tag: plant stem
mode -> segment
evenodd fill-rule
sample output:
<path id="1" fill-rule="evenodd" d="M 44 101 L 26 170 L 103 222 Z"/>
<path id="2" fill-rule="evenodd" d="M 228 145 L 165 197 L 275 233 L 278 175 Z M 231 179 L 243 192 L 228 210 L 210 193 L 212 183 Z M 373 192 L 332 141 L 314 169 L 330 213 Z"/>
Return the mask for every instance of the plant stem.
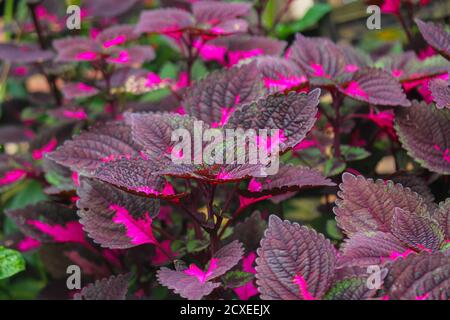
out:
<path id="1" fill-rule="evenodd" d="M 335 115 L 334 119 L 332 123 L 334 135 L 333 145 L 334 157 L 338 158 L 341 156 L 340 143 L 341 136 L 340 129 L 340 124 L 341 118 L 340 109 L 343 98 L 341 94 L 337 91 L 333 91 L 332 93 L 333 99 L 333 107 L 335 111 Z"/>
<path id="2" fill-rule="evenodd" d="M 412 45 L 413 43 L 413 37 L 410 30 L 405 21 L 401 13 L 399 11 L 399 15 L 398 13 L 397 17 L 407 37 L 409 44 Z"/>

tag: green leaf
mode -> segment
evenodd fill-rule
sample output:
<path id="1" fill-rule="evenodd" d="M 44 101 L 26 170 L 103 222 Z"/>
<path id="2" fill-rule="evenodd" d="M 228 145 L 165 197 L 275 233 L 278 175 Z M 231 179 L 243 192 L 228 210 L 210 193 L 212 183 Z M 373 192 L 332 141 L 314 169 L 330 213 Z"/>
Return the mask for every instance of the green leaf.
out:
<path id="1" fill-rule="evenodd" d="M 264 26 L 268 29 L 272 29 L 274 23 L 276 12 L 277 12 L 276 7 L 276 1 L 274 0 L 268 0 L 265 8 L 264 9 L 262 16 L 262 22 Z"/>
<path id="2" fill-rule="evenodd" d="M 346 163 L 342 161 L 335 158 L 327 159 L 324 165 L 324 172 L 323 172 L 325 176 L 329 177 L 337 175 L 343 172 L 346 168 Z"/>
<path id="3" fill-rule="evenodd" d="M 332 8 L 329 4 L 323 3 L 317 3 L 310 8 L 306 13 L 303 18 L 293 22 L 280 24 L 276 26 L 276 33 L 279 38 L 285 39 L 292 34 L 303 31 L 316 25 L 326 14 L 330 12 Z"/>
<path id="4" fill-rule="evenodd" d="M 0 247 L 0 280 L 10 277 L 24 270 L 25 270 L 25 261 L 21 254 L 17 251 Z"/>
<path id="5" fill-rule="evenodd" d="M 244 285 L 250 281 L 254 280 L 254 275 L 251 273 L 240 271 L 231 271 L 226 274 L 222 279 L 226 288 L 236 288 Z"/>
<path id="6" fill-rule="evenodd" d="M 170 62 L 166 62 L 162 67 L 159 74 L 162 79 L 170 78 L 171 79 L 176 79 L 178 71 L 178 68 L 174 63 Z"/>
<path id="7" fill-rule="evenodd" d="M 195 80 L 199 80 L 203 78 L 208 74 L 208 70 L 203 62 L 199 60 L 196 60 L 193 65 L 192 68 L 192 79 Z"/>
<path id="8" fill-rule="evenodd" d="M 328 235 L 332 238 L 337 240 L 341 240 L 343 237 L 343 236 L 341 232 L 337 226 L 337 223 L 335 219 L 331 219 L 326 221 L 326 231 Z"/>
<path id="9" fill-rule="evenodd" d="M 361 160 L 366 158 L 370 156 L 370 152 L 369 152 L 362 148 L 353 146 L 343 145 L 341 147 L 341 153 L 345 160 L 348 161 L 352 161 Z"/>
<path id="10" fill-rule="evenodd" d="M 323 298 L 325 300 L 335 300 L 342 299 L 342 295 L 344 297 L 348 290 L 349 291 L 354 291 L 361 286 L 365 284 L 365 283 L 364 279 L 360 278 L 346 278 L 348 279 L 341 280 L 336 282 L 325 295 Z"/>
<path id="11" fill-rule="evenodd" d="M 7 204 L 6 208 L 11 209 L 16 209 L 24 207 L 31 204 L 34 204 L 41 201 L 47 200 L 47 197 L 43 191 L 42 185 L 38 182 L 34 180 L 29 180 L 24 182 L 25 186 L 16 194 L 14 196 Z"/>

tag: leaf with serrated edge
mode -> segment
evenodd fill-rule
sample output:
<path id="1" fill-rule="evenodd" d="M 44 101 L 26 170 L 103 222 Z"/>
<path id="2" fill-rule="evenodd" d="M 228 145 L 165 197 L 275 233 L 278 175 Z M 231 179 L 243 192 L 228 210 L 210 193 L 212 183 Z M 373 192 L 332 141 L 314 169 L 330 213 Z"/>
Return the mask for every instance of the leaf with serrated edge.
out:
<path id="1" fill-rule="evenodd" d="M 275 300 L 280 299 L 284 300 L 319 299 L 324 295 L 329 288 L 333 280 L 336 260 L 335 251 L 331 243 L 313 230 L 288 221 L 283 221 L 272 214 L 269 219 L 269 226 L 257 252 L 258 256 L 256 260 L 257 283 L 262 299 Z M 300 277 L 303 281 L 300 286 L 294 282 L 295 277 Z"/>
<path id="2" fill-rule="evenodd" d="M 88 285 L 81 290 L 81 292 L 74 295 L 74 300 L 125 300 L 128 289 L 129 281 L 132 274 L 127 274 L 123 275 L 113 276 L 100 280 L 98 280 L 94 283 Z"/>
<path id="3" fill-rule="evenodd" d="M 440 109 L 446 108 L 450 108 L 450 88 L 448 83 L 449 82 L 441 79 L 432 79 L 434 80 L 430 80 L 428 85 L 433 99 L 436 103 L 436 107 Z"/>
<path id="4" fill-rule="evenodd" d="M 441 54 L 449 60 L 450 60 L 450 33 L 446 31 L 443 25 L 431 22 L 426 23 L 417 18 L 414 20 L 419 28 L 420 32 L 427 42 Z"/>

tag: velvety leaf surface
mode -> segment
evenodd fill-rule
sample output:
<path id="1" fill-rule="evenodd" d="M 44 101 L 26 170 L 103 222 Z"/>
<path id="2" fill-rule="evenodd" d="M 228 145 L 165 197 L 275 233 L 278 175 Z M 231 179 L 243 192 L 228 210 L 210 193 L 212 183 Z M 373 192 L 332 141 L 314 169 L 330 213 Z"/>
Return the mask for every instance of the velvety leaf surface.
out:
<path id="1" fill-rule="evenodd" d="M 374 231 L 378 231 L 389 232 L 395 207 L 414 212 L 423 212 L 427 210 L 424 200 L 416 193 L 411 191 L 409 188 L 405 188 L 400 184 L 395 184 L 391 181 L 366 179 L 362 176 L 355 176 L 349 173 L 342 174 L 342 181 L 336 202 L 336 206 L 333 210 L 336 215 L 337 224 L 346 234 L 350 235 L 357 232 Z"/>
<path id="2" fill-rule="evenodd" d="M 444 235 L 437 222 L 429 218 L 425 217 L 403 210 L 399 208 L 394 208 L 395 212 L 392 221 L 392 225 L 391 229 L 393 234 L 404 243 L 411 247 L 419 250 L 438 251 L 443 243 Z"/>
<path id="3" fill-rule="evenodd" d="M 424 22 L 416 18 L 415 21 L 422 35 L 429 44 L 438 51 L 445 57 L 449 60 L 450 58 L 450 33 L 445 30 L 444 26 L 436 23 L 430 22 Z"/>
<path id="4" fill-rule="evenodd" d="M 125 300 L 128 289 L 129 281 L 132 274 L 123 274 L 125 275 L 111 276 L 111 277 L 96 281 L 95 283 L 87 285 L 86 287 L 82 288 L 81 292 L 74 295 L 74 300 Z"/>
<path id="5" fill-rule="evenodd" d="M 433 100 L 436 102 L 436 107 L 440 109 L 446 108 L 450 108 L 450 88 L 447 81 L 440 79 L 434 79 L 429 82 L 429 88 L 431 92 Z"/>
<path id="6" fill-rule="evenodd" d="M 385 263 L 406 255 L 412 253 L 401 241 L 391 234 L 389 233 L 377 231 L 378 232 L 360 232 L 353 234 L 348 240 L 347 238 L 341 248 L 341 253 L 338 259 L 338 263 L 339 267 L 346 266 L 365 266 Z"/>
<path id="7" fill-rule="evenodd" d="M 187 91 L 182 103 L 184 108 L 188 114 L 202 120 L 213 127 L 221 127 L 225 125 L 233 112 L 239 105 L 251 102 L 262 96 L 264 92 L 260 78 L 255 64 L 251 63 L 238 67 L 234 67 L 224 71 L 217 71 L 210 74 L 204 79 L 198 82 L 191 88 Z"/>
<path id="8" fill-rule="evenodd" d="M 431 254 L 423 253 L 422 254 L 409 256 L 405 259 L 399 259 L 391 266 L 387 277 L 384 283 L 384 287 L 386 291 L 386 295 L 391 299 L 408 300 L 448 300 L 450 297 L 450 257 L 440 253 Z"/>
<path id="9" fill-rule="evenodd" d="M 323 186 L 334 186 L 335 184 L 330 180 L 322 176 L 322 175 L 319 171 L 305 167 L 298 167 L 291 165 L 282 165 L 276 174 L 263 178 L 255 178 L 251 180 L 248 190 L 252 195 L 270 194 L 274 195 L 275 194 L 296 191 L 305 188 L 309 188 Z"/>
<path id="10" fill-rule="evenodd" d="M 280 299 L 284 300 L 319 299 L 326 293 L 332 283 L 335 269 L 335 252 L 331 243 L 313 230 L 297 224 L 282 220 L 272 214 L 269 219 L 269 226 L 258 250 L 258 258 L 256 259 L 257 283 L 262 299 Z"/>
<path id="11" fill-rule="evenodd" d="M 22 64 L 24 63 L 43 62 L 51 59 L 54 55 L 52 51 L 48 50 L 40 50 L 37 46 L 33 45 L 18 44 L 8 43 L 0 43 L 0 60 L 10 61 L 9 62 Z"/>
<path id="12" fill-rule="evenodd" d="M 445 174 L 450 174 L 450 159 L 449 155 L 450 141 L 450 109 L 438 109 L 433 105 L 428 105 L 424 102 L 420 103 L 415 100 L 411 108 L 400 110 L 396 115 L 395 128 L 403 147 L 407 150 L 408 154 L 412 157 L 424 167 L 434 172 Z"/>
<path id="13" fill-rule="evenodd" d="M 286 95 L 280 94 L 274 94 L 249 104 L 244 105 L 236 110 L 231 117 L 227 127 L 231 128 L 254 129 L 279 129 L 281 133 L 279 135 L 279 148 L 281 152 L 293 147 L 303 140 L 306 135 L 313 126 L 316 120 L 317 106 L 319 102 L 320 90 L 316 89 L 307 94 L 301 93 L 291 92 Z"/>
<path id="14" fill-rule="evenodd" d="M 80 186 L 77 190 L 78 197 L 77 206 L 79 209 L 78 214 L 83 228 L 94 241 L 104 247 L 115 249 L 123 249 L 147 243 L 154 243 L 155 239 L 152 232 L 152 219 L 158 214 L 159 208 L 159 201 L 136 196 L 125 192 L 105 183 L 93 179 L 83 178 L 80 181 Z"/>
<path id="15" fill-rule="evenodd" d="M 366 68 L 359 71 L 357 71 L 353 76 L 350 82 L 338 86 L 339 90 L 346 95 L 358 100 L 372 104 L 380 105 L 399 106 L 410 106 L 411 104 L 406 97 L 399 82 L 385 71 L 373 68 Z"/>

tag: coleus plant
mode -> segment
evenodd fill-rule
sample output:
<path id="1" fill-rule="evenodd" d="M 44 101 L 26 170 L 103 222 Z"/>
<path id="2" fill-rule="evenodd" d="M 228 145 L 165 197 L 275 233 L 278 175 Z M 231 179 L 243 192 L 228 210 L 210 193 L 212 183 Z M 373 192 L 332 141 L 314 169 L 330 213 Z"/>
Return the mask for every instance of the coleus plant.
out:
<path id="1" fill-rule="evenodd" d="M 351 299 L 450 299 L 448 177 L 450 165 L 448 30 L 444 26 L 415 19 L 418 31 L 405 29 L 410 39 L 422 36 L 429 45 L 427 58 L 413 40 L 403 53 L 381 55 L 319 37 L 298 34 L 289 42 L 270 37 L 277 26 L 263 26 L 263 2 L 248 3 L 212 1 L 163 3 L 163 8 L 148 9 L 142 0 L 83 2 L 83 32 L 61 38 L 60 8 L 47 2 L 28 4 L 30 18 L 17 23 L 29 32 L 23 43 L 16 41 L 0 45 L 0 58 L 11 75 L 13 87 L 25 80 L 24 90 L 30 90 L 28 79 L 41 75 L 48 89 L 2 103 L 0 175 L 4 229 L 0 235 L 0 277 L 12 282 L 24 268 L 23 253 L 40 274 L 47 274 L 57 284 L 67 276 L 67 267 L 76 263 L 82 270 L 84 288 L 76 292 L 63 289 L 60 295 L 81 300 L 176 297 L 191 299 L 284 299 L 288 300 Z M 198 161 L 197 155 L 213 145 L 214 154 L 237 150 L 223 141 L 197 141 L 196 132 L 201 121 L 202 130 L 233 131 L 257 130 L 258 134 L 247 143 L 265 151 L 271 161 L 263 163 Z M 180 150 L 171 135 L 179 129 L 188 135 L 189 147 Z M 383 11 L 403 18 L 398 2 L 385 1 Z M 394 158 L 395 168 L 381 174 L 378 163 Z M 277 136 L 264 136 L 258 130 L 280 130 Z M 279 168 L 273 175 L 266 172 L 279 157 Z M 302 219 L 309 214 L 322 217 L 316 220 Z M 302 206 L 292 214 L 292 205 Z M 39 294 L 45 298 L 47 287 Z"/>

